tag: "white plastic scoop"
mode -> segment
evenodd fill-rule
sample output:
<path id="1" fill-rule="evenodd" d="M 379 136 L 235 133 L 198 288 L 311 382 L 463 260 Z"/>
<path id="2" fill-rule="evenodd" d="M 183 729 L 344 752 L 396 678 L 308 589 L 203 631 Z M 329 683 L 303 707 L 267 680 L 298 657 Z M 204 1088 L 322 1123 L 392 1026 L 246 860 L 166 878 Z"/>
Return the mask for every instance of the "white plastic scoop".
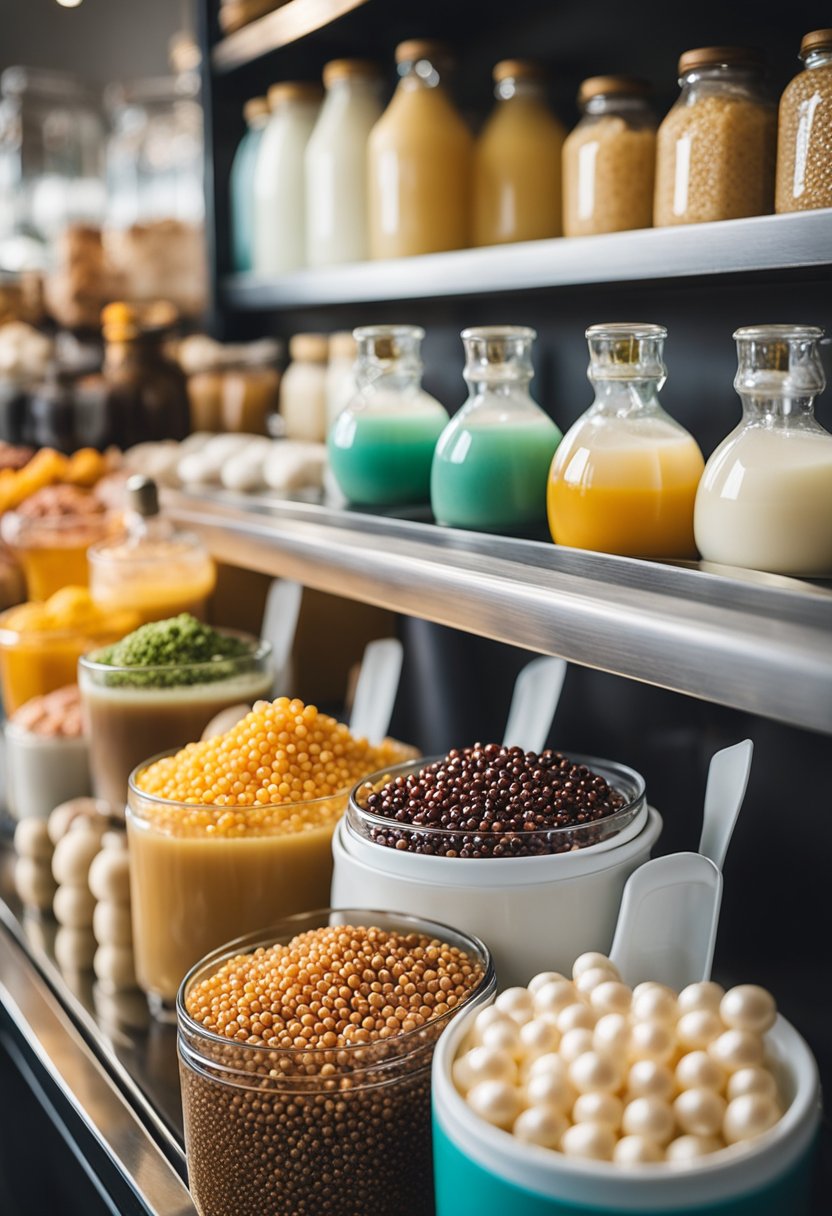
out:
<path id="1" fill-rule="evenodd" d="M 283 695 L 291 683 L 291 657 L 304 589 L 300 583 L 284 579 L 274 579 L 268 591 L 261 630 L 263 638 L 271 643 L 274 674 L 273 691 L 275 696 Z"/>
<path id="2" fill-rule="evenodd" d="M 350 723 L 350 730 L 354 737 L 364 737 L 374 744 L 380 743 L 386 736 L 393 710 L 398 689 L 403 657 L 402 643 L 396 638 L 383 638 L 369 643 L 365 649 L 356 686 Z"/>
<path id="3" fill-rule="evenodd" d="M 545 656 L 531 661 L 519 673 L 515 682 L 503 743 L 505 747 L 520 746 L 526 751 L 539 752 L 543 749 L 559 702 L 568 664 L 559 658 Z"/>
<path id="4" fill-rule="evenodd" d="M 753 746 L 750 739 L 715 753 L 709 767 L 699 853 L 678 853 L 648 861 L 632 874 L 625 885 L 610 957 L 618 968 L 625 983 L 632 986 L 646 980 L 657 980 L 677 990 L 710 976 L 716 940 L 723 885 L 721 870 L 748 783 Z"/>

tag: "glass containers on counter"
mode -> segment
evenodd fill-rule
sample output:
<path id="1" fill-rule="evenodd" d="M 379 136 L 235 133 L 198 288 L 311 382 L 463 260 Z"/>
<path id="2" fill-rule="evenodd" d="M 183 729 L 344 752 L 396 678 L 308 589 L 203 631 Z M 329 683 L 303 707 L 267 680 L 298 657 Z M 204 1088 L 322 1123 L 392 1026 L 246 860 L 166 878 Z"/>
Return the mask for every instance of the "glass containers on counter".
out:
<path id="1" fill-rule="evenodd" d="M 167 357 L 163 344 L 176 319 L 175 309 L 160 302 L 140 309 L 125 303 L 112 303 L 102 311 L 102 325 L 106 346 L 103 370 L 110 441 L 124 450 L 140 442 L 167 439 L 183 439 L 190 431 L 190 416 L 185 377 L 177 364 Z"/>
<path id="2" fill-rule="evenodd" d="M 268 419 L 277 412 L 281 379 L 277 364 L 281 346 L 274 340 L 267 338 L 227 349 L 228 361 L 222 376 L 221 429 L 227 432 L 265 436 L 268 432 Z"/>
<path id="3" fill-rule="evenodd" d="M 279 408 L 285 429 L 285 438 L 312 442 L 323 442 L 326 436 L 326 375 L 329 346 L 327 335 L 314 333 L 302 333 L 293 335 L 289 342 L 290 363 L 283 376 L 280 387 Z"/>
<path id="4" fill-rule="evenodd" d="M 548 490 L 549 527 L 556 544 L 637 557 L 688 558 L 695 556 L 693 529 L 694 500 L 704 461 L 695 440 L 662 409 L 657 395 L 667 376 L 662 353 L 667 331 L 662 326 L 642 324 L 592 325 L 586 332 L 590 353 L 589 377 L 597 395 L 591 408 L 568 430 L 553 461 Z"/>
<path id="5" fill-rule="evenodd" d="M 561 155 L 565 134 L 563 126 L 546 104 L 545 75 L 541 66 L 531 61 L 505 60 L 497 64 L 493 71 L 497 103 L 475 144 L 473 191 L 473 244 L 479 246 L 552 237 L 561 235 Z"/>
<path id="6" fill-rule="evenodd" d="M 237 148 L 231 168 L 230 183 L 231 233 L 233 264 L 236 271 L 244 272 L 252 269 L 252 246 L 254 219 L 254 198 L 253 191 L 256 162 L 263 131 L 268 121 L 269 105 L 266 97 L 255 97 L 246 102 L 243 113 L 247 129 Z"/>
<path id="7" fill-rule="evenodd" d="M 455 527 L 498 532 L 532 531 L 544 522 L 546 481 L 551 460 L 561 439 L 561 432 L 530 396 L 529 384 L 534 374 L 530 355 L 536 332 L 528 327 L 491 326 L 463 330 L 462 335 L 466 359 L 464 374 L 470 390 L 469 399 L 444 430 L 437 445 L 431 472 L 431 504 L 438 522 Z"/>
<path id="8" fill-rule="evenodd" d="M 317 85 L 299 82 L 280 82 L 267 91 L 271 115 L 261 137 L 254 176 L 253 270 L 260 275 L 280 274 L 303 266 L 305 259 L 305 151 L 318 115 L 321 93 Z"/>
<path id="9" fill-rule="evenodd" d="M 425 502 L 429 499 L 431 468 L 436 443 L 449 418 L 443 406 L 421 388 L 422 364 L 420 350 L 425 331 L 415 326 L 377 326 L 358 328 L 353 332 L 359 348 L 355 372 L 357 392 L 337 417 L 329 436 L 329 456 L 333 474 L 345 496 L 353 503 L 382 506 Z"/>
<path id="10" fill-rule="evenodd" d="M 652 226 L 656 144 L 656 119 L 648 101 L 649 87 L 645 82 L 623 75 L 591 77 L 582 83 L 577 97 L 583 117 L 566 139 L 563 152 L 563 228 L 565 236 L 579 236 L 642 228 Z"/>
<path id="11" fill-rule="evenodd" d="M 396 47 L 396 60 L 401 78 L 390 104 L 371 132 L 368 145 L 369 198 L 369 242 L 371 258 L 391 258 L 466 247 L 470 241 L 470 187 L 473 138 L 442 83 L 450 52 L 441 42 L 410 39 Z"/>
<path id="12" fill-rule="evenodd" d="M 742 399 L 743 419 L 709 458 L 696 499 L 695 526 L 697 544 L 705 560 L 788 575 L 832 578 L 832 436 L 815 420 L 813 402 L 826 383 L 818 349 L 823 332 L 820 328 L 792 325 L 768 325 L 737 329 L 738 371 L 733 385 Z"/>
<path id="13" fill-rule="evenodd" d="M 807 34 L 801 42 L 800 55 L 805 68 L 786 88 L 780 101 L 775 208 L 778 213 L 812 209 L 832 206 L 832 29 L 821 29 Z"/>
<path id="14" fill-rule="evenodd" d="M 657 226 L 729 219 L 770 213 L 773 205 L 776 126 L 775 112 L 762 87 L 762 62 L 757 52 L 737 47 L 709 47 L 686 52 L 679 61 L 681 95 L 658 129 L 654 221 Z"/>
<path id="15" fill-rule="evenodd" d="M 368 258 L 367 217 L 367 140 L 381 113 L 379 94 L 379 73 L 375 64 L 364 60 L 340 59 L 326 64 L 323 73 L 326 96 L 305 153 L 306 193 L 306 262 L 311 266 L 360 261 Z"/>

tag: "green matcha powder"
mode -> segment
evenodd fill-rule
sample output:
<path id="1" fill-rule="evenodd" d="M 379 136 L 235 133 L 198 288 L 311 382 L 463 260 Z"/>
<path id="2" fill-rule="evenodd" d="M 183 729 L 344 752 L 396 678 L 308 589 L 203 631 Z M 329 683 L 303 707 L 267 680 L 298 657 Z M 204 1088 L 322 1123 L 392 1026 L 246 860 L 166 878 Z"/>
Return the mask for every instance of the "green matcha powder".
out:
<path id="1" fill-rule="evenodd" d="M 154 687 L 173 687 L 220 681 L 239 673 L 239 664 L 227 660 L 237 660 L 251 654 L 250 645 L 242 639 L 216 631 L 185 612 L 176 617 L 143 625 L 116 643 L 90 656 L 98 665 L 135 669 L 114 671 L 106 680 L 107 686 Z"/>

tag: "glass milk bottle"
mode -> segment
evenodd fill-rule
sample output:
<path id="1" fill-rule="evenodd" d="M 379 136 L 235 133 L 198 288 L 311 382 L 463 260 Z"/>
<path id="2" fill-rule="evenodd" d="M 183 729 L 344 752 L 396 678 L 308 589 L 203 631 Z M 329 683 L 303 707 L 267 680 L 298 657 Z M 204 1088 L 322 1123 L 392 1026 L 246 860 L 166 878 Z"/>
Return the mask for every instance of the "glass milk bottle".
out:
<path id="1" fill-rule="evenodd" d="M 657 558 L 692 558 L 695 554 L 693 531 L 693 503 L 704 462 L 696 441 L 662 409 L 657 395 L 667 376 L 662 354 L 667 331 L 662 326 L 645 324 L 592 325 L 586 332 L 590 353 L 589 378 L 597 393 L 593 405 L 566 433 L 553 463 L 548 488 L 548 512 L 551 535 L 557 544 L 627 556 Z"/>
<path id="2" fill-rule="evenodd" d="M 254 177 L 254 236 L 252 258 L 254 272 L 260 275 L 276 275 L 302 267 L 305 260 L 305 151 L 317 117 L 320 98 L 319 87 L 306 83 L 284 82 L 270 87 L 268 96 L 271 114 L 260 141 Z"/>
<path id="3" fill-rule="evenodd" d="M 738 371 L 733 384 L 744 406 L 741 423 L 717 448 L 707 463 L 696 498 L 695 525 L 696 541 L 704 560 L 793 576 L 832 578 L 832 437 L 814 418 L 814 397 L 824 389 L 826 381 L 818 350 L 823 329 L 791 325 L 766 325 L 737 329 Z"/>
<path id="4" fill-rule="evenodd" d="M 263 132 L 268 121 L 269 105 L 265 96 L 249 99 L 243 111 L 247 129 L 237 148 L 231 168 L 230 181 L 231 227 L 233 261 L 234 271 L 243 272 L 251 270 L 254 217 L 254 195 L 253 188 L 257 157 Z"/>
<path id="5" fill-rule="evenodd" d="M 371 130 L 381 114 L 378 68 L 369 61 L 342 59 L 325 64 L 323 76 L 327 94 L 306 149 L 305 162 L 306 184 L 306 262 L 311 266 L 360 261 L 368 258 L 367 211 L 367 142 Z"/>
<path id="6" fill-rule="evenodd" d="M 443 406 L 421 388 L 422 364 L 420 350 L 425 331 L 416 326 L 384 326 L 360 327 L 353 332 L 359 350 L 355 369 L 357 393 L 337 417 L 329 435 L 329 454 L 332 471 L 341 490 L 352 503 L 380 506 L 422 503 L 429 499 L 431 464 L 436 443 L 449 418 Z"/>
<path id="7" fill-rule="evenodd" d="M 476 143 L 474 154 L 474 200 L 473 243 L 478 246 L 554 237 L 561 234 L 561 156 L 565 133 L 562 125 L 546 104 L 545 74 L 540 65 L 530 61 L 506 60 L 495 65 L 493 75 L 497 102 Z"/>
<path id="8" fill-rule="evenodd" d="M 286 438 L 308 442 L 324 442 L 327 430 L 326 407 L 326 373 L 328 353 L 328 339 L 325 334 L 301 333 L 293 336 L 289 342 L 290 361 L 280 384 L 279 411 L 284 421 Z"/>
<path id="9" fill-rule="evenodd" d="M 442 43 L 412 39 L 397 46 L 396 55 L 400 81 L 387 108 L 371 132 L 368 147 L 370 257 L 391 258 L 466 247 L 470 238 L 470 192 L 472 136 L 440 80 L 450 53 Z"/>
<path id="10" fill-rule="evenodd" d="M 557 427 L 530 396 L 529 384 L 533 376 L 531 352 L 536 333 L 531 327 L 493 326 L 467 329 L 461 333 L 466 357 L 464 376 L 470 391 L 469 399 L 444 430 L 437 446 L 431 474 L 431 504 L 438 523 L 461 528 L 510 533 L 534 530 L 545 521 L 546 480 L 550 463 L 562 435 Z"/>

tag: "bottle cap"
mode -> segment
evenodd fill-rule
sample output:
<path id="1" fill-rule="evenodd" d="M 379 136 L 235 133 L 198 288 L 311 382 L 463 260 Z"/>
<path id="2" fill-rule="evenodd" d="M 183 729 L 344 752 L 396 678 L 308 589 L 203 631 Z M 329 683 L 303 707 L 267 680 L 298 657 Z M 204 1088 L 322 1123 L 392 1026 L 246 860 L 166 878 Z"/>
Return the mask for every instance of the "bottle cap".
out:
<path id="1" fill-rule="evenodd" d="M 312 333 L 300 333 L 293 336 L 289 342 L 289 352 L 291 360 L 304 362 L 327 363 L 329 348 L 328 336 L 324 334 Z"/>
<path id="2" fill-rule="evenodd" d="M 722 66 L 760 68 L 764 66 L 764 59 L 760 52 L 753 48 L 730 46 L 713 46 L 690 50 L 680 56 L 678 67 L 679 76 L 700 68 Z"/>
<path id="3" fill-rule="evenodd" d="M 270 108 L 268 98 L 264 96 L 252 98 L 246 102 L 243 108 L 243 115 L 247 124 L 251 125 L 259 119 L 266 117 L 269 113 Z"/>
<path id="4" fill-rule="evenodd" d="M 379 80 L 381 74 L 380 69 L 374 61 L 361 59 L 338 59 L 328 62 L 323 69 L 323 83 L 328 89 L 336 80 L 351 79 Z"/>
<path id="5" fill-rule="evenodd" d="M 824 49 L 832 49 L 832 29 L 827 28 L 813 31 L 806 34 L 803 38 L 800 45 L 800 56 L 805 57 L 813 51 Z"/>
<path id="6" fill-rule="evenodd" d="M 351 331 L 340 331 L 331 334 L 329 338 L 329 360 L 340 359 L 355 358 L 357 346 L 355 339 Z"/>
<path id="7" fill-rule="evenodd" d="M 452 58 L 451 51 L 447 44 L 439 40 L 423 39 L 410 39 L 398 44 L 395 51 L 395 62 L 399 64 L 421 60 L 449 62 Z"/>
<path id="8" fill-rule="evenodd" d="M 652 91 L 649 83 L 639 78 L 621 74 L 612 74 L 590 77 L 583 81 L 579 88 L 577 99 L 579 105 L 583 105 L 592 98 L 598 96 L 613 96 L 648 97 Z"/>
<path id="9" fill-rule="evenodd" d="M 153 479 L 143 475 L 138 474 L 129 478 L 126 484 L 127 503 L 130 510 L 145 518 L 158 515 L 160 510 L 159 505 L 157 484 Z"/>
<path id="10" fill-rule="evenodd" d="M 284 81 L 270 86 L 267 96 L 270 110 L 274 111 L 276 107 L 290 101 L 296 101 L 312 103 L 319 102 L 322 96 L 322 91 L 319 85 L 311 82 L 288 82 Z"/>
<path id="11" fill-rule="evenodd" d="M 545 79 L 547 74 L 544 65 L 534 60 L 506 59 L 497 63 L 492 70 L 493 82 L 498 83 L 506 79 L 529 79 L 540 80 Z"/>

